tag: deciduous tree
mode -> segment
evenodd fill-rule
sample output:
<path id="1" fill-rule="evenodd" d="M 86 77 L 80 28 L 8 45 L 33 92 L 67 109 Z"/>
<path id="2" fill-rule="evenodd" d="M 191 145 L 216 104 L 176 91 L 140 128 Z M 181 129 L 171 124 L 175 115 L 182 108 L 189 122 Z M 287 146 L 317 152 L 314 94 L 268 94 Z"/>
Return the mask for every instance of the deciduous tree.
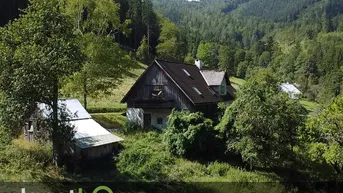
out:
<path id="1" fill-rule="evenodd" d="M 74 31 L 79 37 L 79 45 L 81 46 L 82 52 L 86 55 L 87 59 L 84 64 L 81 72 L 74 75 L 71 80 L 67 81 L 70 84 L 65 87 L 74 92 L 79 91 L 83 94 L 84 106 L 87 109 L 87 99 L 88 95 L 98 95 L 100 92 L 107 93 L 119 83 L 127 71 L 132 66 L 133 62 L 127 54 L 121 50 L 119 44 L 115 43 L 114 36 L 115 34 L 120 32 L 125 34 L 129 33 L 127 26 L 130 22 L 130 20 L 125 20 L 124 23 L 120 23 L 119 9 L 119 5 L 112 0 L 65 0 L 66 7 L 64 13 L 74 22 Z M 66 88 L 66 94 L 70 94 Z"/>
<path id="2" fill-rule="evenodd" d="M 72 26 L 68 19 L 60 13 L 61 8 L 56 0 L 31 0 L 30 5 L 19 19 L 9 24 L 4 28 L 0 29 L 0 87 L 2 94 L 0 107 L 1 123 L 15 135 L 17 135 L 24 121 L 33 111 L 37 106 L 37 102 L 47 104 L 52 113 L 47 117 L 50 123 L 51 129 L 50 133 L 53 144 L 54 159 L 58 164 L 60 161 L 60 157 L 64 149 L 64 145 L 70 143 L 73 136 L 71 134 L 72 129 L 60 121 L 58 112 L 64 112 L 59 108 L 58 101 L 58 93 L 61 79 L 81 69 L 82 55 L 76 43 L 76 38 L 72 30 Z"/>
<path id="3" fill-rule="evenodd" d="M 298 101 L 294 100 L 288 98 L 287 94 L 279 92 L 278 82 L 274 74 L 266 69 L 256 70 L 240 91 L 236 100 L 226 110 L 221 122 L 216 128 L 221 131 L 223 139 L 227 141 L 228 146 L 228 150 L 238 153 L 242 156 L 243 160 L 249 163 L 253 166 L 273 167 L 278 165 L 282 161 L 288 160 L 292 155 L 292 147 L 297 145 L 297 129 L 302 126 L 306 117 L 306 110 L 300 105 Z"/>

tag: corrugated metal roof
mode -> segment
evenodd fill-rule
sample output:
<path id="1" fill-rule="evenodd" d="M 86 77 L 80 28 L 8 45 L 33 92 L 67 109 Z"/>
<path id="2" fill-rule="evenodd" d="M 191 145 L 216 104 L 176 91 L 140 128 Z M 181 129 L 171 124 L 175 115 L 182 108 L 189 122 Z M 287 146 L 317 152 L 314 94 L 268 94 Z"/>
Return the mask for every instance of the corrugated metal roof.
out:
<path id="1" fill-rule="evenodd" d="M 75 139 L 77 139 L 95 136 L 102 135 L 110 134 L 110 132 L 108 131 L 95 121 L 92 119 L 86 119 L 82 120 L 78 120 L 69 122 L 74 126 L 74 129 L 76 132 L 74 136 Z"/>
<path id="2" fill-rule="evenodd" d="M 94 120 L 92 119 L 84 119 L 80 120 L 77 120 L 69 122 L 74 126 L 75 133 L 74 138 L 76 140 L 75 144 L 79 147 L 82 148 L 86 148 L 99 146 L 112 143 L 123 141 L 123 139 L 111 133 Z"/>
<path id="3" fill-rule="evenodd" d="M 292 84 L 286 83 L 282 83 L 280 86 L 281 90 L 288 93 L 301 94 L 301 92 Z"/>
<path id="4" fill-rule="evenodd" d="M 112 134 L 104 134 L 106 135 L 101 135 L 90 137 L 83 138 L 79 139 L 76 140 L 75 145 L 82 149 L 104 145 L 118 142 L 123 141 L 123 139 L 119 137 Z"/>
<path id="5" fill-rule="evenodd" d="M 221 85 L 222 82 L 224 78 L 225 74 L 225 72 L 223 71 L 207 70 L 202 70 L 200 71 L 206 82 L 208 86 L 217 86 Z"/>
<path id="6" fill-rule="evenodd" d="M 77 99 L 59 99 L 58 103 L 61 108 L 64 107 L 65 107 L 68 112 L 71 116 L 71 120 L 88 119 L 92 118 L 91 116 L 85 109 Z M 48 105 L 41 103 L 39 105 L 38 103 L 38 108 L 42 111 L 43 115 L 43 116 L 48 117 L 52 111 L 53 110 L 49 109 Z"/>
<path id="7" fill-rule="evenodd" d="M 82 148 L 86 148 L 99 146 L 112 143 L 123 141 L 124 139 L 112 134 L 95 121 L 77 99 L 60 99 L 58 102 L 60 107 L 64 106 L 66 109 L 72 116 L 70 123 L 74 126 L 75 136 L 74 134 L 75 143 L 78 147 Z M 48 105 L 40 103 L 42 104 L 38 104 L 38 108 L 43 112 L 43 116 L 48 117 L 52 110 L 48 108 Z"/>

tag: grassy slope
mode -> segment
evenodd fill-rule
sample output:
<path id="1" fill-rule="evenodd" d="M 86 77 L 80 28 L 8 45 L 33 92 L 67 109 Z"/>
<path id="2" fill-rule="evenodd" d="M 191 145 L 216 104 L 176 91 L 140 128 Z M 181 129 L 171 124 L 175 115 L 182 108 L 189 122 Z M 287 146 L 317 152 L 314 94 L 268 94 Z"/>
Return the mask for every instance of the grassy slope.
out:
<path id="1" fill-rule="evenodd" d="M 126 117 L 121 115 L 123 114 L 121 113 L 94 113 L 90 115 L 95 119 L 93 120 L 95 120 L 101 125 L 105 128 L 108 129 L 114 129 L 121 128 L 124 126 L 126 119 Z"/>
<path id="2" fill-rule="evenodd" d="M 94 109 L 110 109 L 110 111 L 117 111 L 114 109 L 118 109 L 118 111 L 121 111 L 126 108 L 126 104 L 124 104 L 120 103 L 120 102 L 122 98 L 128 91 L 142 73 L 143 73 L 147 66 L 143 64 L 140 63 L 131 70 L 130 71 L 124 79 L 123 78 L 122 84 L 118 85 L 117 88 L 113 89 L 113 90 L 110 95 L 95 97 L 89 97 L 88 102 L 88 108 L 91 112 Z M 82 97 L 78 97 L 79 100 L 82 101 Z"/>

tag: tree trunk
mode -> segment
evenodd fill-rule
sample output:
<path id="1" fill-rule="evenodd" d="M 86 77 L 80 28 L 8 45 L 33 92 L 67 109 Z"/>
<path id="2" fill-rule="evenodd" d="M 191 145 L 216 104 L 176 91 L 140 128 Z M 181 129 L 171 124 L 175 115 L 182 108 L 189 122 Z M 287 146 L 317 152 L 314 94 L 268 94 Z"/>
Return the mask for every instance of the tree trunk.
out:
<path id="1" fill-rule="evenodd" d="M 147 25 L 147 33 L 148 39 L 147 37 L 148 41 L 148 55 L 150 61 L 150 27 L 151 26 Z"/>
<path id="2" fill-rule="evenodd" d="M 83 79 L 83 97 L 84 103 L 84 107 L 87 111 L 87 96 L 88 95 L 87 91 L 88 93 L 87 88 L 87 76 L 85 71 Z"/>
<path id="3" fill-rule="evenodd" d="M 61 145 L 59 142 L 60 140 L 58 134 L 58 98 L 58 82 L 57 79 L 53 87 L 53 95 L 52 108 L 53 112 L 52 113 L 52 134 L 53 152 L 53 160 L 56 165 L 59 166 L 61 165 L 61 158 L 60 160 L 61 152 Z"/>

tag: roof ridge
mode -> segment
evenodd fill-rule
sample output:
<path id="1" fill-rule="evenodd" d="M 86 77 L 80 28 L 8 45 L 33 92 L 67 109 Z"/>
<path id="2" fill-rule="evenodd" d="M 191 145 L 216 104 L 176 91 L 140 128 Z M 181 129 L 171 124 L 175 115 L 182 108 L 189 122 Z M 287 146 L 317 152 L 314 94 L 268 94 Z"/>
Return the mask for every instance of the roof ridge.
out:
<path id="1" fill-rule="evenodd" d="M 193 66 L 197 67 L 196 66 L 195 64 L 191 64 L 183 62 L 172 61 L 170 60 L 159 59 L 155 59 L 155 61 L 159 61 L 171 63 L 182 65 Z"/>

